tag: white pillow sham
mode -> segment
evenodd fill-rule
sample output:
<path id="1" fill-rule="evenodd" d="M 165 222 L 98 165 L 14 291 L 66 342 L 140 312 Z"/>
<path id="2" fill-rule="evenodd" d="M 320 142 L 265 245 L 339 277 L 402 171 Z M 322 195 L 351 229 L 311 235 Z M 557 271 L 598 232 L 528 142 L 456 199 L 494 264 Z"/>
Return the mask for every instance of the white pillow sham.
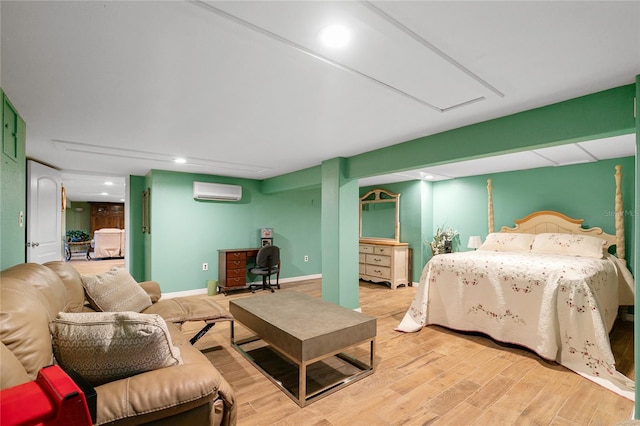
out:
<path id="1" fill-rule="evenodd" d="M 483 251 L 516 252 L 529 252 L 536 236 L 532 234 L 516 233 L 491 233 L 487 235 L 485 242 L 476 250 Z"/>
<path id="2" fill-rule="evenodd" d="M 600 258 L 604 258 L 604 246 L 607 242 L 601 238 L 585 235 L 580 235 L 557 233 L 545 233 L 536 235 L 531 251 L 532 253 L 547 254 L 553 254 L 585 257 Z"/>

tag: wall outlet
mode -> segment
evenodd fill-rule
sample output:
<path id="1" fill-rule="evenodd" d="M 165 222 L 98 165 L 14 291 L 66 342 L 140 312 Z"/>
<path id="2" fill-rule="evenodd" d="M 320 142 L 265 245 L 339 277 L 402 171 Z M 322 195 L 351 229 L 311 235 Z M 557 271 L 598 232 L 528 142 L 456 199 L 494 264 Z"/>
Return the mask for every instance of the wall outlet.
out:
<path id="1" fill-rule="evenodd" d="M 208 269 L 208 263 L 203 263 L 202 265 L 202 269 L 203 271 L 207 271 Z"/>
<path id="2" fill-rule="evenodd" d="M 304 258 L 304 262 L 308 262 L 309 258 L 308 255 L 305 255 Z"/>

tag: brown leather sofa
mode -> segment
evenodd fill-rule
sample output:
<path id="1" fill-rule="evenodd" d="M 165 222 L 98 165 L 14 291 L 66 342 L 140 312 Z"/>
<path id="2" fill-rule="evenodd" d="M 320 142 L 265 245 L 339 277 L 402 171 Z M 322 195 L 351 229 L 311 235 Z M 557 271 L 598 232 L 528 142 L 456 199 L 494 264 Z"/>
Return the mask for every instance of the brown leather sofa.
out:
<path id="1" fill-rule="evenodd" d="M 180 330 L 179 325 L 190 318 L 181 305 L 170 299 L 159 301 L 161 291 L 155 282 L 139 283 L 150 294 L 153 305 L 147 309 L 164 317 L 163 313 L 172 318 L 165 318 L 173 344 L 179 348 L 183 363 L 142 373 L 96 386 L 97 400 L 97 424 L 130 425 L 144 424 L 165 425 L 235 425 L 237 417 L 237 407 L 233 390 L 219 372 L 199 350 L 192 346 Z M 81 277 L 75 269 L 63 262 L 51 262 L 44 265 L 30 263 L 22 264 L 6 269 L 0 273 L 0 388 L 4 389 L 33 380 L 41 368 L 54 363 L 54 358 L 49 323 L 61 312 L 92 312 L 86 303 Z"/>

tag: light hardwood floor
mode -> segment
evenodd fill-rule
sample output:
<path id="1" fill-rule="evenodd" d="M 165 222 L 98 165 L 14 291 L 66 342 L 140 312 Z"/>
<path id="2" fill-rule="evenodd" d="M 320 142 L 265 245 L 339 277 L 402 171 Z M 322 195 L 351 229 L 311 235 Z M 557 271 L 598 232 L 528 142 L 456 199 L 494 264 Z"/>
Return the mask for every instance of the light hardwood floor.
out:
<path id="1" fill-rule="evenodd" d="M 631 419 L 634 403 L 585 379 L 555 363 L 546 361 L 524 349 L 500 344 L 482 336 L 460 333 L 434 326 L 409 334 L 395 332 L 394 328 L 401 320 L 415 293 L 416 287 L 401 287 L 394 291 L 380 285 L 360 282 L 360 300 L 362 311 L 377 318 L 376 373 L 303 408 L 299 407 L 229 345 L 229 323 L 218 324 L 196 344 L 235 389 L 239 412 L 238 425 L 513 425 L 613 425 Z M 633 378 L 633 327 L 631 323 L 621 322 L 615 325 L 610 336 L 619 371 Z M 301 291 L 316 297 L 321 297 L 321 287 L 319 279 L 282 284 L 282 290 Z M 227 307 L 230 299 L 252 296 L 247 291 L 224 296 L 220 294 L 213 297 L 223 306 Z M 202 327 L 202 323 L 188 323 L 183 330 L 189 337 Z"/>

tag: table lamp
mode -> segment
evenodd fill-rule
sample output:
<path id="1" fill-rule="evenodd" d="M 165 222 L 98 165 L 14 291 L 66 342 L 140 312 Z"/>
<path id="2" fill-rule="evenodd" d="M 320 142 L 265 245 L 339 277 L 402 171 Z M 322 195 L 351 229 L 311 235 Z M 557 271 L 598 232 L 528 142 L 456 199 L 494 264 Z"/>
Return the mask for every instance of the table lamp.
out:
<path id="1" fill-rule="evenodd" d="M 482 243 L 481 237 L 479 236 L 470 236 L 469 238 L 467 247 L 475 250 L 476 249 L 480 247 Z"/>

